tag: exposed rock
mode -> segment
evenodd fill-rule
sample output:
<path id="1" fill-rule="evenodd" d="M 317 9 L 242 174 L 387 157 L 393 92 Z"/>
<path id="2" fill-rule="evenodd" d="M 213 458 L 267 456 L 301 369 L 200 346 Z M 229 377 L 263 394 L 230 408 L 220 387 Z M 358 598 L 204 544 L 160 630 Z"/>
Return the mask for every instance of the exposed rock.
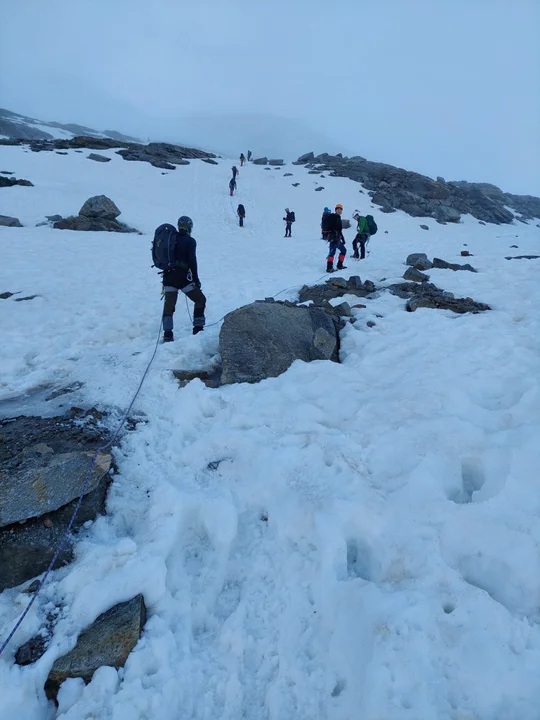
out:
<path id="1" fill-rule="evenodd" d="M 0 176 L 0 188 L 5 187 L 11 187 L 17 185 L 31 187 L 33 187 L 33 183 L 27 180 L 21 179 L 17 179 L 9 177 L 4 177 Z"/>
<path id="2" fill-rule="evenodd" d="M 44 654 L 47 646 L 47 637 L 43 635 L 39 635 L 32 638 L 21 646 L 17 651 L 15 657 L 15 662 L 21 666 L 26 666 L 35 662 Z"/>
<path id="3" fill-rule="evenodd" d="M 286 173 L 282 176 L 285 177 L 293 176 L 293 173 Z"/>
<path id="4" fill-rule="evenodd" d="M 373 293 L 376 289 L 374 284 L 370 281 L 362 282 L 359 276 L 351 276 L 348 281 L 344 278 L 332 278 L 322 285 L 308 286 L 306 285 L 302 287 L 299 293 L 299 302 L 303 303 L 309 301 L 313 302 L 315 306 L 324 304 L 335 298 L 342 297 L 343 295 L 350 294 L 360 297 L 365 297 Z"/>
<path id="5" fill-rule="evenodd" d="M 0 299 L 7 299 L 13 296 L 15 294 L 10 292 L 7 291 L 7 292 L 0 293 Z"/>
<path id="6" fill-rule="evenodd" d="M 507 256 L 505 259 L 509 260 L 514 259 L 536 259 L 540 258 L 540 256 L 534 255 L 521 255 L 519 256 Z"/>
<path id="7" fill-rule="evenodd" d="M 222 384 L 241 382 L 256 383 L 266 378 L 280 376 L 297 358 L 306 362 L 322 359 L 338 361 L 338 329 L 334 320 L 328 312 L 318 307 L 298 307 L 289 303 L 273 302 L 256 302 L 229 313 L 224 319 L 219 339 L 223 368 L 221 380 Z"/>
<path id="8" fill-rule="evenodd" d="M 263 157 L 255 159 L 251 162 L 256 165 L 266 165 L 268 164 L 268 160 L 266 157 Z"/>
<path id="9" fill-rule="evenodd" d="M 467 250 L 462 250 L 460 254 L 465 257 L 471 256 L 471 253 Z"/>
<path id="10" fill-rule="evenodd" d="M 292 185 L 293 187 L 297 187 L 301 184 L 299 183 L 293 183 Z"/>
<path id="11" fill-rule="evenodd" d="M 433 267 L 439 269 L 450 269 L 454 271 L 463 270 L 470 271 L 476 273 L 476 269 L 469 264 L 462 265 L 455 263 L 449 263 L 439 258 L 433 258 Z"/>
<path id="12" fill-rule="evenodd" d="M 313 152 L 309 152 L 299 157 L 297 161 L 292 164 L 299 164 L 297 165 L 309 163 L 314 161 L 315 157 Z"/>
<path id="13" fill-rule="evenodd" d="M 99 162 L 110 162 L 111 158 L 95 153 L 91 153 L 86 157 L 89 159 Z"/>
<path id="14" fill-rule="evenodd" d="M 215 160 L 211 158 L 201 158 L 203 162 L 208 163 L 206 164 L 218 165 L 218 162 Z"/>
<path id="15" fill-rule="evenodd" d="M 137 644 L 146 621 L 146 609 L 143 596 L 139 595 L 127 602 L 116 605 L 98 617 L 93 624 L 81 633 L 74 648 L 67 654 L 55 661 L 45 684 L 45 691 L 48 699 L 55 699 L 61 684 L 68 678 L 82 678 L 88 685 L 97 669 L 103 666 L 118 668 L 123 667 L 130 653 Z"/>
<path id="16" fill-rule="evenodd" d="M 269 165 L 274 166 L 280 166 L 284 164 L 284 160 L 280 159 L 270 159 L 268 162 Z"/>
<path id="17" fill-rule="evenodd" d="M 349 229 L 351 226 L 351 222 L 350 220 L 345 218 L 346 219 L 342 219 L 342 228 L 345 229 Z"/>
<path id="18" fill-rule="evenodd" d="M 92 231 L 103 231 L 127 233 L 134 233 L 139 231 L 133 228 L 127 226 L 114 220 L 109 220 L 101 218 L 92 218 L 78 215 L 66 218 L 58 222 L 54 223 L 53 228 L 63 230 Z"/>
<path id="19" fill-rule="evenodd" d="M 180 387 L 184 387 L 191 381 L 195 379 L 199 379 L 208 387 L 215 388 L 219 387 L 220 383 L 221 367 L 215 367 L 208 370 L 196 370 L 192 371 L 180 370 L 172 370 L 173 374 L 179 382 Z"/>
<path id="20" fill-rule="evenodd" d="M 459 222 L 461 214 L 471 214 L 480 221 L 499 224 L 512 222 L 515 215 L 507 210 L 507 206 L 515 208 L 523 221 L 540 216 L 540 199 L 530 196 L 517 196 L 502 192 L 499 188 L 486 183 L 446 182 L 442 177 L 435 180 L 419 174 L 381 163 L 371 162 L 361 157 L 344 158 L 323 154 L 316 157 L 311 153 L 301 157 L 295 164 L 318 163 L 318 172 L 330 172 L 333 176 L 346 177 L 361 183 L 369 190 L 374 203 L 381 206 L 383 212 L 399 209 L 415 217 L 431 217 L 442 223 Z"/>
<path id="21" fill-rule="evenodd" d="M 68 155 L 68 153 L 63 151 L 56 151 L 56 154 L 61 155 Z"/>
<path id="22" fill-rule="evenodd" d="M 405 280 L 416 282 L 424 282 L 429 280 L 429 276 L 414 267 L 409 267 L 405 272 L 403 276 Z"/>
<path id="23" fill-rule="evenodd" d="M 36 295 L 24 296 L 26 297 L 17 298 L 16 297 L 15 302 L 19 302 L 31 300 L 37 297 L 39 297 L 39 295 L 35 294 Z"/>
<path id="24" fill-rule="evenodd" d="M 0 171 L 0 174 L 7 175 L 14 175 L 14 173 L 10 171 Z"/>
<path id="25" fill-rule="evenodd" d="M 50 222 L 55 222 L 60 221 L 63 219 L 61 215 L 55 214 L 56 215 L 46 216 L 46 219 Z"/>
<path id="26" fill-rule="evenodd" d="M 408 282 L 391 285 L 386 289 L 393 294 L 407 300 L 406 308 L 408 312 L 412 312 L 421 307 L 430 308 L 447 309 L 459 314 L 468 313 L 466 312 L 476 313 L 492 309 L 487 304 L 477 302 L 469 298 L 455 298 L 453 294 L 442 290 L 438 288 L 433 284 L 428 282 L 418 283 Z"/>
<path id="27" fill-rule="evenodd" d="M 413 253 L 407 256 L 406 265 L 412 266 L 419 270 L 427 270 L 432 268 L 433 264 L 427 257 L 426 253 Z"/>
<path id="28" fill-rule="evenodd" d="M 351 307 L 348 302 L 343 302 L 339 304 L 334 306 L 333 307 L 334 312 L 340 316 L 344 316 L 348 317 L 352 316 L 352 312 Z"/>
<path id="29" fill-rule="evenodd" d="M 366 325 L 371 328 L 376 326 L 376 323 L 372 321 L 368 321 L 367 320 Z"/>
<path id="30" fill-rule="evenodd" d="M 315 191 L 320 191 L 324 190 L 324 187 L 322 186 L 318 186 L 320 187 L 315 188 Z"/>
<path id="31" fill-rule="evenodd" d="M 91 197 L 84 203 L 79 212 L 79 215 L 91 218 L 97 218 L 111 220 L 115 220 L 117 216 L 122 213 L 111 199 L 104 195 L 100 195 Z"/>
<path id="32" fill-rule="evenodd" d="M 420 228 L 424 230 L 429 230 L 429 226 L 425 225 L 426 224 L 422 224 L 421 223 Z"/>
<path id="33" fill-rule="evenodd" d="M 23 227 L 18 218 L 0 215 L 0 226 L 11 227 Z"/>

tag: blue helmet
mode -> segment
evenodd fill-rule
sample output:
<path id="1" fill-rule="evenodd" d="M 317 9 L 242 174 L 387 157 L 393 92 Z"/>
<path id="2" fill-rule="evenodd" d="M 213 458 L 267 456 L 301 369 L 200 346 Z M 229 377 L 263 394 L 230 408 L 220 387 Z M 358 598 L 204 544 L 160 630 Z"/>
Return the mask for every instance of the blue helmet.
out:
<path id="1" fill-rule="evenodd" d="M 326 214 L 330 213 L 331 212 L 329 208 L 327 207 L 325 207 L 323 213 Z"/>
<path id="2" fill-rule="evenodd" d="M 183 230 L 190 235 L 192 231 L 193 227 L 193 223 L 192 219 L 188 216 L 181 216 L 178 220 L 177 226 L 179 231 Z"/>

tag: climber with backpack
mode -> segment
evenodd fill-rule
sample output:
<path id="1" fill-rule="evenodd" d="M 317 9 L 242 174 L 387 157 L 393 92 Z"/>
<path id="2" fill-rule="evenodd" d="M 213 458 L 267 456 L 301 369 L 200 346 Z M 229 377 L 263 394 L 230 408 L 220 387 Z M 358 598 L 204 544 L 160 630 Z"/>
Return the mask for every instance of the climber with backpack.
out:
<path id="1" fill-rule="evenodd" d="M 247 158 L 248 162 L 250 161 L 252 156 L 252 152 L 249 150 L 248 149 Z"/>
<path id="2" fill-rule="evenodd" d="M 235 166 L 233 166 L 232 169 L 233 176 L 233 180 L 236 180 L 236 177 L 238 173 L 239 172 L 237 167 Z"/>
<path id="3" fill-rule="evenodd" d="M 243 153 L 242 152 L 239 158 L 241 166 L 242 167 L 244 163 L 246 158 L 245 157 Z"/>
<path id="4" fill-rule="evenodd" d="M 291 231 L 292 225 L 295 221 L 295 215 L 294 211 L 290 211 L 288 207 L 285 209 L 286 217 L 282 218 L 286 222 L 285 229 L 285 237 L 291 237 Z"/>
<path id="5" fill-rule="evenodd" d="M 237 186 L 236 183 L 236 181 L 233 176 L 230 181 L 229 184 L 229 188 L 230 196 L 233 196 Z"/>
<path id="6" fill-rule="evenodd" d="M 242 227 L 244 222 L 245 216 L 245 209 L 243 204 L 239 204 L 237 210 L 237 214 L 239 218 L 239 226 Z"/>
<path id="7" fill-rule="evenodd" d="M 342 270 L 347 268 L 343 264 L 346 253 L 345 241 L 342 230 L 342 222 L 341 215 L 343 211 L 343 205 L 337 204 L 335 208 L 335 212 L 328 215 L 328 219 L 326 223 L 327 239 L 329 243 L 329 250 L 327 258 L 327 263 L 326 272 L 330 273 L 334 272 L 333 262 L 336 251 L 339 250 L 337 270 Z"/>
<path id="8" fill-rule="evenodd" d="M 352 217 L 357 221 L 357 233 L 353 241 L 353 259 L 365 259 L 366 247 L 369 242 L 371 236 L 375 234 L 378 230 L 377 225 L 372 215 L 363 216 L 356 210 Z M 360 247 L 360 255 L 359 252 L 359 245 Z"/>
<path id="9" fill-rule="evenodd" d="M 163 287 L 164 303 L 162 322 L 164 333 L 162 342 L 170 342 L 174 341 L 173 328 L 173 318 L 180 289 L 194 303 L 193 320 L 193 336 L 203 330 L 205 323 L 205 316 L 206 298 L 201 289 L 201 284 L 198 273 L 196 253 L 196 240 L 191 236 L 193 225 L 192 219 L 187 216 L 181 216 L 177 224 L 178 230 L 171 224 L 163 224 L 156 229 L 152 246 L 152 257 L 154 266 L 161 270 Z"/>

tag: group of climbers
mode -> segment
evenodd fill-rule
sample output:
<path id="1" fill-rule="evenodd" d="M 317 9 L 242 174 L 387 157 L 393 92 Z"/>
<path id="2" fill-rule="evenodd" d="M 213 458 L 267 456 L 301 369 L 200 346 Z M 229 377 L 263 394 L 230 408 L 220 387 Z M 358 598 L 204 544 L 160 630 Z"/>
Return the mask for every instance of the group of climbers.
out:
<path id="1" fill-rule="evenodd" d="M 163 224 L 156 229 L 152 246 L 152 255 L 154 266 L 158 268 L 162 277 L 164 304 L 162 318 L 163 342 L 174 341 L 173 318 L 180 290 L 194 303 L 193 322 L 193 335 L 197 334 L 204 329 L 205 319 L 206 297 L 202 291 L 198 271 L 196 253 L 196 241 L 192 236 L 193 222 L 189 216 L 180 216 L 176 229 L 173 225 Z M 338 252 L 337 270 L 347 269 L 344 263 L 347 252 L 342 223 L 343 204 L 337 203 L 333 213 L 328 206 L 324 208 L 321 220 L 322 238 L 329 243 L 327 258 L 326 273 L 334 273 L 334 258 Z M 366 248 L 371 236 L 377 232 L 377 226 L 372 215 L 363 216 L 355 209 L 353 217 L 357 224 L 357 231 L 353 243 L 353 259 L 361 260 L 366 258 Z M 294 211 L 285 207 L 285 238 L 292 237 L 292 225 L 296 220 Z M 240 203 L 236 209 L 240 227 L 243 227 L 246 214 L 244 205 Z M 232 166 L 233 175 L 229 183 L 230 195 L 234 194 L 238 172 L 238 167 Z M 243 153 L 239 156 L 242 167 L 246 159 Z M 248 151 L 247 160 L 251 160 L 251 151 Z"/>

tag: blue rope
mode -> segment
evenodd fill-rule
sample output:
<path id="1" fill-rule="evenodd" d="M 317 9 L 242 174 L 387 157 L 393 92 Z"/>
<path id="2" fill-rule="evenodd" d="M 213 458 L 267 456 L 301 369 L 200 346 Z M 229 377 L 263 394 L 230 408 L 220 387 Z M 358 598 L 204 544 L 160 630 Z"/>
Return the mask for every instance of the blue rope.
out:
<path id="1" fill-rule="evenodd" d="M 90 480 L 91 475 L 96 463 L 99 453 L 107 449 L 113 445 L 126 421 L 133 406 L 141 390 L 151 365 L 156 355 L 161 335 L 162 322 L 161 320 L 155 347 L 150 360 L 148 363 L 138 387 L 134 395 L 117 428 L 109 441 L 96 449 L 90 467 L 88 471 L 76 506 L 73 512 L 67 528 L 59 543 L 52 559 L 43 577 L 40 581 L 27 606 L 8 636 L 0 648 L 0 655 L 2 654 L 27 615 L 38 596 L 59 556 L 60 553 L 65 544 L 79 510 Z"/>

